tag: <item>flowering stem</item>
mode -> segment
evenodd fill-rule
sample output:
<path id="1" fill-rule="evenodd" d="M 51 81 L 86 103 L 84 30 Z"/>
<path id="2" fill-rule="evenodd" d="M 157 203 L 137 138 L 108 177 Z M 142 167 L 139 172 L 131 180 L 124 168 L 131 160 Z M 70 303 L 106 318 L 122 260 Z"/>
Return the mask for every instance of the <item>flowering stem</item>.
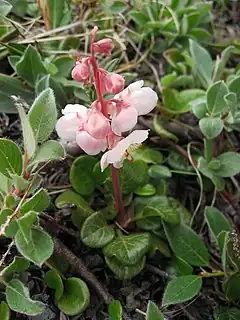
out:
<path id="1" fill-rule="evenodd" d="M 118 213 L 117 220 L 117 222 L 121 225 L 125 218 L 125 213 L 123 201 L 121 191 L 119 176 L 119 172 L 118 169 L 113 166 L 111 166 L 112 181 L 113 185 L 115 202 L 116 209 Z"/>
<path id="2" fill-rule="evenodd" d="M 103 94 L 102 93 L 101 86 L 100 75 L 97 64 L 94 54 L 94 51 L 92 43 L 91 45 L 91 60 L 93 71 L 95 83 L 97 95 L 97 97 L 99 101 L 101 106 L 101 110 L 103 114 L 107 117 L 107 114 L 105 113 L 104 106 Z"/>
<path id="3" fill-rule="evenodd" d="M 105 112 L 105 107 L 102 90 L 100 78 L 100 73 L 95 57 L 94 52 L 94 48 L 93 44 L 97 30 L 96 26 L 92 31 L 91 46 L 90 44 L 91 57 L 91 61 L 93 72 L 94 79 L 97 95 L 98 100 L 100 103 L 101 107 L 101 111 L 104 115 L 104 116 L 108 117 L 108 115 L 106 111 Z M 123 203 L 120 184 L 119 178 L 119 174 L 118 169 L 111 165 L 112 181 L 114 192 L 115 204 L 118 215 L 117 217 L 117 221 L 121 226 L 121 222 L 124 222 L 125 216 L 124 204 Z"/>

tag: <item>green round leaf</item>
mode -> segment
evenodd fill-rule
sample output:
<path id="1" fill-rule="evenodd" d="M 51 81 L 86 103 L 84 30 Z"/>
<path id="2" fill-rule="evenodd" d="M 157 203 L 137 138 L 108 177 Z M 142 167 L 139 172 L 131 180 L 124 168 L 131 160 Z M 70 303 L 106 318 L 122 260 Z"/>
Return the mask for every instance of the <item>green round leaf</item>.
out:
<path id="1" fill-rule="evenodd" d="M 240 318 L 240 309 L 234 307 L 232 308 L 224 307 L 220 307 L 215 310 L 214 311 L 214 319 L 217 320 L 239 320 Z"/>
<path id="2" fill-rule="evenodd" d="M 165 178 L 169 178 L 173 175 L 172 174 L 168 167 L 161 165 L 153 165 L 149 167 L 148 173 L 150 177 L 154 179 Z"/>
<path id="3" fill-rule="evenodd" d="M 146 317 L 146 320 L 164 320 L 164 316 L 157 306 L 156 304 L 151 301 L 148 302 Z"/>
<path id="4" fill-rule="evenodd" d="M 213 139 L 215 138 L 222 132 L 224 124 L 223 122 L 224 121 L 219 118 L 215 118 L 205 117 L 206 118 L 202 118 L 199 122 L 199 126 L 201 130 L 205 137 L 209 139 Z"/>
<path id="5" fill-rule="evenodd" d="M 226 296 L 229 301 L 233 301 L 238 300 L 240 299 L 240 273 L 236 273 L 232 275 L 224 282 L 223 286 Z"/>
<path id="6" fill-rule="evenodd" d="M 144 255 L 148 251 L 150 239 L 149 233 L 140 233 L 138 234 L 134 234 L 126 236 L 123 235 L 119 236 L 109 243 L 104 249 L 104 255 L 108 257 L 116 257 L 122 264 L 127 265 L 133 265 L 137 263 Z"/>
<path id="7" fill-rule="evenodd" d="M 148 167 L 146 163 L 141 160 L 137 160 L 132 163 L 128 161 L 124 161 L 124 165 L 123 166 L 120 170 L 120 179 L 121 189 L 124 194 L 126 194 L 130 193 L 134 191 L 139 187 L 144 185 L 147 184 L 149 179 L 147 171 L 148 171 Z"/>
<path id="8" fill-rule="evenodd" d="M 139 195 L 140 196 L 151 196 L 155 194 L 156 192 L 156 191 L 155 187 L 151 184 L 147 184 L 143 186 L 138 188 L 135 190 L 135 194 Z"/>
<path id="9" fill-rule="evenodd" d="M 89 290 L 85 282 L 78 278 L 71 277 L 65 281 L 64 282 L 64 292 L 60 299 L 58 300 L 57 301 L 57 307 L 67 315 L 72 316 L 76 315 L 82 312 L 88 307 L 90 299 L 90 295 Z"/>
<path id="10" fill-rule="evenodd" d="M 167 222 L 171 223 L 176 224 L 180 223 L 180 214 L 178 210 L 179 203 L 174 201 L 173 199 L 168 198 L 164 196 L 160 196 L 156 195 L 155 196 L 146 198 L 146 201 L 140 200 L 140 199 L 136 201 L 137 220 L 144 219 L 148 217 L 158 217 Z M 140 207 L 142 205 L 140 204 L 145 204 L 145 206 Z"/>
<path id="11" fill-rule="evenodd" d="M 8 306 L 6 302 L 2 301 L 0 304 L 0 316 L 1 320 L 10 320 L 10 311 Z"/>
<path id="12" fill-rule="evenodd" d="M 44 304 L 43 303 L 39 301 L 35 301 L 30 298 L 28 288 L 24 286 L 22 282 L 21 281 L 17 279 L 12 279 L 8 284 L 6 288 L 6 296 L 7 302 L 9 306 L 12 310 L 16 312 L 34 316 L 35 315 L 42 313 L 44 308 Z"/>
<path id="13" fill-rule="evenodd" d="M 106 262 L 108 266 L 113 272 L 119 280 L 127 280 L 131 279 L 141 272 L 143 270 L 145 263 L 145 257 L 142 257 L 135 265 L 127 266 L 121 263 L 120 262 L 117 258 L 113 257 L 105 257 Z"/>
<path id="14" fill-rule="evenodd" d="M 204 244 L 197 234 L 193 230 L 187 226 L 183 224 L 177 225 L 171 225 L 164 222 L 164 228 L 171 247 L 175 254 L 189 263 L 194 266 L 207 266 L 209 263 L 209 254 Z"/>
<path id="15" fill-rule="evenodd" d="M 31 237 L 28 243 L 23 235 L 23 233 L 19 230 L 16 235 L 15 240 L 16 246 L 19 252 L 27 259 L 40 266 L 52 255 L 53 251 L 53 247 L 54 247 L 52 239 L 46 232 L 39 228 L 32 228 L 31 231 Z"/>
<path id="16" fill-rule="evenodd" d="M 171 150 L 168 157 L 168 163 L 170 166 L 171 167 L 176 170 L 185 171 L 191 172 L 195 170 L 193 168 L 192 166 L 187 159 L 186 159 L 178 153 L 176 151 L 172 150 Z"/>
<path id="17" fill-rule="evenodd" d="M 202 279 L 195 275 L 186 275 L 188 276 L 183 276 L 176 279 L 172 280 L 168 283 L 164 293 L 162 304 L 162 306 L 166 306 L 174 304 L 181 303 L 187 301 L 191 299 L 196 295 L 197 295 L 201 288 L 202 284 Z"/>
<path id="18" fill-rule="evenodd" d="M 45 275 L 45 278 L 44 278 L 49 288 L 54 289 L 55 291 L 55 299 L 58 300 L 62 297 L 64 290 L 64 288 L 61 276 L 60 275 L 58 272 L 52 269 L 53 270 L 49 270 Z"/>
<path id="19" fill-rule="evenodd" d="M 9 173 L 14 174 L 21 175 L 23 168 L 23 162 L 22 155 L 17 145 L 13 142 L 7 139 L 0 139 L 0 172 L 4 174 L 5 176 L 10 177 Z"/>
<path id="20" fill-rule="evenodd" d="M 94 157 L 84 155 L 77 158 L 73 163 L 70 172 L 70 181 L 73 187 L 76 191 L 82 195 L 88 195 L 92 194 L 95 188 L 95 182 L 93 176 L 93 169 L 97 161 Z"/>
<path id="21" fill-rule="evenodd" d="M 108 225 L 103 213 L 101 212 L 96 212 L 86 219 L 82 227 L 81 232 L 81 238 L 85 245 L 86 245 L 92 248 L 102 248 L 108 244 L 115 236 L 115 232 L 113 227 L 109 225 Z"/>
<path id="22" fill-rule="evenodd" d="M 172 256 L 171 251 L 169 247 L 167 242 L 163 239 L 156 235 L 152 233 L 150 236 L 150 242 L 149 251 L 151 256 L 154 256 L 157 250 L 163 254 L 164 256 L 168 257 L 168 258 Z"/>

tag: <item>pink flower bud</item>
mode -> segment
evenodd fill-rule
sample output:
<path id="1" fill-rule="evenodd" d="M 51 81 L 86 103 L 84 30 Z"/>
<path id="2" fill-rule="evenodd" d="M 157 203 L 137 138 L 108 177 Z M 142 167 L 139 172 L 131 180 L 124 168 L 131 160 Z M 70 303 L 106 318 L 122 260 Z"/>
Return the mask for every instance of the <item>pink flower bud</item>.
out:
<path id="1" fill-rule="evenodd" d="M 90 75 L 90 66 L 89 62 L 90 58 L 88 57 L 86 57 L 79 61 L 77 61 L 75 66 L 72 71 L 72 78 L 76 81 L 81 82 L 85 82 L 89 79 Z"/>
<path id="2" fill-rule="evenodd" d="M 114 46 L 112 40 L 110 39 L 103 39 L 98 41 L 94 43 L 93 44 L 94 52 L 97 53 L 102 54 L 111 55 L 111 50 L 112 50 Z"/>
<path id="3" fill-rule="evenodd" d="M 104 92 L 107 94 L 117 94 L 123 90 L 124 88 L 125 81 L 123 77 L 121 75 L 114 73 L 110 74 L 108 74 L 101 80 L 103 80 L 103 84 Z"/>

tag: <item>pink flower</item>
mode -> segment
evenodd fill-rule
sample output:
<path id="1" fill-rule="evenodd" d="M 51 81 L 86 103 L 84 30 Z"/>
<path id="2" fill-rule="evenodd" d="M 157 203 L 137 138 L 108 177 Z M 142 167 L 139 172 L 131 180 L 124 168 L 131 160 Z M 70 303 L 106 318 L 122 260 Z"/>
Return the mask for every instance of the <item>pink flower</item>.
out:
<path id="1" fill-rule="evenodd" d="M 119 135 L 123 132 L 130 130 L 136 125 L 138 116 L 146 114 L 153 110 L 157 103 L 158 98 L 156 92 L 149 87 L 143 87 L 144 82 L 142 80 L 131 84 L 125 89 L 113 98 L 122 101 L 122 107 L 117 106 L 115 112 L 112 117 L 112 129 L 115 133 Z"/>
<path id="2" fill-rule="evenodd" d="M 110 39 L 103 39 L 93 43 L 94 52 L 97 53 L 109 55 L 111 55 L 111 50 L 112 50 L 114 46 L 112 40 Z"/>
<path id="3" fill-rule="evenodd" d="M 90 57 L 85 57 L 87 58 L 83 58 L 79 61 L 77 61 L 75 66 L 72 71 L 72 78 L 76 81 L 81 82 L 85 82 L 89 79 L 90 75 Z"/>
<path id="4" fill-rule="evenodd" d="M 104 171 L 106 167 L 107 168 L 109 164 L 113 164 L 114 167 L 118 168 L 122 167 L 123 163 L 123 160 L 127 158 L 129 153 L 131 152 L 131 148 L 133 148 L 136 144 L 140 144 L 148 138 L 148 134 L 149 134 L 148 130 L 135 130 L 125 138 L 123 139 L 119 142 L 117 144 L 113 149 L 108 151 L 102 156 L 101 161 L 101 170 Z"/>
<path id="5" fill-rule="evenodd" d="M 76 141 L 76 134 L 78 129 L 84 124 L 88 109 L 85 106 L 77 104 L 68 104 L 62 111 L 63 115 L 57 122 L 56 126 L 56 130 L 59 137 L 64 140 L 67 141 Z"/>
<path id="6" fill-rule="evenodd" d="M 102 113 L 92 106 L 91 110 L 90 108 L 87 115 L 89 117 L 84 125 L 84 129 L 93 137 L 97 139 L 101 139 L 106 138 L 107 135 L 110 129 L 110 126 L 109 119 L 106 118 Z"/>
<path id="7" fill-rule="evenodd" d="M 79 131 L 76 136 L 76 141 L 77 143 L 83 151 L 89 155 L 96 155 L 102 151 L 105 151 L 107 148 L 107 139 L 96 139 L 90 135 L 87 131 L 83 130 L 81 131 Z"/>
<path id="8" fill-rule="evenodd" d="M 57 121 L 56 128 L 57 133 L 61 139 L 65 140 L 63 141 L 75 142 L 79 145 L 81 149 L 90 155 L 95 155 L 102 151 L 105 151 L 107 147 L 107 141 L 106 137 L 107 133 L 110 128 L 109 121 L 99 112 L 95 109 L 89 109 L 84 106 L 76 104 L 69 104 L 62 110 L 63 116 Z M 92 133 L 95 137 L 91 135 Z"/>

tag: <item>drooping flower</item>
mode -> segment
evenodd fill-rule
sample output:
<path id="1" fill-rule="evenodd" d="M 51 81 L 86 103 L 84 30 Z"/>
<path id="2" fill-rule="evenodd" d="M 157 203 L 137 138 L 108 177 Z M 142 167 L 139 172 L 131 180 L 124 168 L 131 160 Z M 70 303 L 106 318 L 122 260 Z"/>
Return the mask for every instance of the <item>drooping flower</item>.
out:
<path id="1" fill-rule="evenodd" d="M 83 130 L 82 130 L 78 132 L 77 131 L 76 140 L 77 143 L 83 151 L 89 155 L 96 155 L 102 151 L 105 151 L 107 148 L 107 139 L 97 139 L 91 136 L 87 131 Z"/>
<path id="2" fill-rule="evenodd" d="M 87 120 L 84 125 L 84 129 L 93 137 L 97 139 L 105 139 L 110 129 L 110 124 L 108 119 L 96 108 L 92 107 L 88 111 L 87 116 Z"/>
<path id="3" fill-rule="evenodd" d="M 141 80 L 131 84 L 125 89 L 113 98 L 122 102 L 122 108 L 120 102 L 117 107 L 115 112 L 112 116 L 112 129 L 115 133 L 119 135 L 123 132 L 130 130 L 136 125 L 138 116 L 146 114 L 153 110 L 157 103 L 158 98 L 156 92 L 149 87 L 143 87 L 144 81 Z"/>
<path id="4" fill-rule="evenodd" d="M 124 138 L 119 142 L 117 144 L 113 149 L 108 151 L 102 156 L 100 164 L 101 164 L 101 170 L 104 171 L 106 167 L 107 168 L 109 164 L 111 164 L 116 168 L 121 168 L 123 164 L 123 160 L 127 158 L 128 157 L 131 150 L 136 144 L 140 144 L 148 138 L 149 132 L 148 130 L 136 130 L 131 133 L 125 138 Z"/>
<path id="5" fill-rule="evenodd" d="M 81 60 L 77 61 L 75 66 L 72 71 L 72 77 L 75 81 L 82 82 L 84 83 L 88 81 L 90 77 L 90 57 L 85 57 L 87 58 L 82 58 Z"/>
<path id="6" fill-rule="evenodd" d="M 84 124 L 86 117 L 88 109 L 85 106 L 77 104 L 68 104 L 62 111 L 63 116 L 57 121 L 56 128 L 57 133 L 60 138 L 66 141 L 76 141 L 76 134 L 78 129 Z"/>
<path id="7" fill-rule="evenodd" d="M 63 115 L 57 122 L 56 126 L 56 130 L 60 138 L 65 141 L 76 142 L 80 147 L 83 151 L 90 155 L 95 155 L 102 151 L 105 151 L 107 147 L 107 141 L 106 136 L 108 131 L 110 127 L 109 122 L 104 116 L 93 109 L 89 109 L 84 106 L 76 104 L 68 104 L 62 111 Z M 91 135 L 91 133 L 95 135 L 95 137 Z"/>
<path id="8" fill-rule="evenodd" d="M 111 55 L 111 50 L 112 50 L 114 46 L 112 40 L 110 39 L 104 38 L 106 39 L 103 39 L 93 43 L 94 53 L 102 54 Z"/>

